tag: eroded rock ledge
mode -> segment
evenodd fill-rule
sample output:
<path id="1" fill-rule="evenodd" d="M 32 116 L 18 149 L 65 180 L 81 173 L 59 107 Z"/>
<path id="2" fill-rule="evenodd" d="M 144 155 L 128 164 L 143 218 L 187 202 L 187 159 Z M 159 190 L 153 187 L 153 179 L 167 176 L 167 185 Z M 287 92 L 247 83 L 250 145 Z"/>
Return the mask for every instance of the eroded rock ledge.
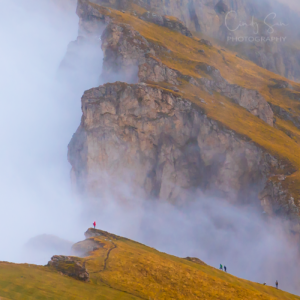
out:
<path id="1" fill-rule="evenodd" d="M 176 18 L 174 17 L 162 16 L 149 11 L 145 13 L 140 17 L 140 18 L 149 22 L 155 23 L 155 24 L 166 27 L 172 30 L 179 32 L 184 35 L 189 37 L 193 37 L 189 29 L 180 21 Z"/>
<path id="2" fill-rule="evenodd" d="M 117 82 L 113 84 L 108 84 L 86 91 L 82 99 L 82 105 L 83 115 L 81 124 L 71 141 L 69 147 L 69 160 L 72 165 L 73 178 L 83 191 L 97 195 L 97 189 L 101 189 L 102 185 L 100 173 L 105 172 L 119 179 L 143 188 L 148 197 L 156 197 L 172 201 L 181 201 L 186 198 L 191 190 L 211 191 L 234 202 L 241 196 L 244 202 L 249 198 L 256 197 L 263 188 L 271 169 L 271 161 L 277 163 L 275 159 L 265 153 L 255 145 L 223 127 L 215 121 L 208 119 L 203 111 L 187 100 L 169 91 L 146 84 L 140 84 L 130 85 L 125 83 Z"/>
<path id="3" fill-rule="evenodd" d="M 191 192 L 212 193 L 233 202 L 243 203 L 260 199 L 263 209 L 267 212 L 276 212 L 278 207 L 285 207 L 287 214 L 297 214 L 293 202 L 286 199 L 287 193 L 274 185 L 266 184 L 269 177 L 277 170 L 286 176 L 286 171 L 279 161 L 247 139 L 225 128 L 219 123 L 208 118 L 204 112 L 178 93 L 173 93 L 158 86 L 148 84 L 143 82 L 162 82 L 174 85 L 173 90 L 179 92 L 181 78 L 188 77 L 163 64 L 156 55 L 157 51 L 170 51 L 163 46 L 153 44 L 130 26 L 112 21 L 99 11 L 92 8 L 83 0 L 77 9 L 80 17 L 80 32 L 87 40 L 101 36 L 104 61 L 102 77 L 109 81 L 120 80 L 135 83 L 129 84 L 118 82 L 108 84 L 86 91 L 82 99 L 83 116 L 80 126 L 70 142 L 68 155 L 72 168 L 72 178 L 81 192 L 97 197 L 104 186 L 101 174 L 106 173 L 121 181 L 127 182 L 144 192 L 145 196 L 181 202 L 187 200 Z M 202 79 L 189 77 L 190 83 L 200 86 L 211 92 L 217 92 L 227 97 L 273 127 L 273 112 L 270 106 L 258 92 L 228 83 L 216 68 L 202 63 L 196 67 Z"/>
<path id="4" fill-rule="evenodd" d="M 171 69 L 166 66 L 157 58 L 155 58 L 155 50 L 149 42 L 136 31 L 127 25 L 121 24 L 116 24 L 112 22 L 106 28 L 102 36 L 103 41 L 102 48 L 105 54 L 104 63 L 104 72 L 103 76 L 106 78 L 111 78 L 116 74 L 123 74 L 127 82 L 141 82 L 148 81 L 161 82 L 165 81 L 171 84 L 178 85 L 178 78 L 184 76 L 177 71 Z M 201 85 L 211 91 L 216 91 L 231 99 L 254 115 L 260 118 L 271 126 L 273 126 L 273 121 L 274 115 L 270 106 L 260 93 L 255 90 L 250 90 L 237 85 L 229 84 L 221 75 L 219 70 L 211 66 L 201 62 L 197 67 L 197 71 L 211 78 L 204 77 L 199 80 L 190 77 L 190 82 L 198 86 Z"/>
<path id="5" fill-rule="evenodd" d="M 221 75 L 219 70 L 214 67 L 204 63 L 200 63 L 202 64 L 198 64 L 197 69 L 201 72 L 203 72 L 212 78 L 208 78 L 204 77 L 198 80 L 192 79 L 191 78 L 190 82 L 198 86 L 202 84 L 207 89 L 211 91 L 216 91 L 229 98 L 241 106 L 247 109 L 249 112 L 258 117 L 267 123 L 271 126 L 273 125 L 274 114 L 269 104 L 259 92 L 255 90 L 251 90 L 247 89 L 235 84 L 229 84 Z"/>

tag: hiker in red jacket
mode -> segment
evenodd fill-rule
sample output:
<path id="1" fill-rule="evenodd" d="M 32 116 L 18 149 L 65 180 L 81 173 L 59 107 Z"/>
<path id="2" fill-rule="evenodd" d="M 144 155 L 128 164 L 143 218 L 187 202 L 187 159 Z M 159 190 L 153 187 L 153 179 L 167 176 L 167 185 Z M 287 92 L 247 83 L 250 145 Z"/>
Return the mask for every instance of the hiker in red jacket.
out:
<path id="1" fill-rule="evenodd" d="M 94 230 L 96 226 L 96 221 L 93 222 Z"/>

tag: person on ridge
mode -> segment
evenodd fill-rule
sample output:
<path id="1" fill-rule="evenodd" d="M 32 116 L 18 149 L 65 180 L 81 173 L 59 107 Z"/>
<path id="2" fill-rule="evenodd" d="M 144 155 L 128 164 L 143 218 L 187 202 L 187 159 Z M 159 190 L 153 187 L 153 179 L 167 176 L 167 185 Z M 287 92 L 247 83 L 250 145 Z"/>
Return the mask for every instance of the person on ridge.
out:
<path id="1" fill-rule="evenodd" d="M 221 263 L 220 266 L 220 270 L 223 270 L 223 267 Z"/>
<path id="2" fill-rule="evenodd" d="M 96 221 L 93 222 L 94 230 L 96 226 Z"/>
<path id="3" fill-rule="evenodd" d="M 275 282 L 276 285 L 277 290 L 278 288 L 278 281 L 276 279 L 276 284 Z"/>
<path id="4" fill-rule="evenodd" d="M 224 271 L 227 272 L 227 268 L 228 267 L 224 266 Z"/>

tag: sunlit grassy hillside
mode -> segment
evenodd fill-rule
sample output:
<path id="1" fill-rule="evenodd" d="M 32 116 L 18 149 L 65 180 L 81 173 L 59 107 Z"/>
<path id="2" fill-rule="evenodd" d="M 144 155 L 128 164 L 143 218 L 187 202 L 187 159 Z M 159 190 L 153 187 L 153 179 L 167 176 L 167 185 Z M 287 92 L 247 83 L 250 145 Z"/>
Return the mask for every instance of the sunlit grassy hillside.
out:
<path id="1" fill-rule="evenodd" d="M 83 247 L 86 242 L 91 240 L 98 244 L 99 248 L 87 254 L 83 260 L 90 277 L 90 282 L 82 282 L 62 274 L 51 267 L 24 264 L 20 265 L 1 262 L 0 267 L 0 297 L 7 299 L 158 299 L 264 299 L 300 299 L 298 297 L 271 287 L 241 279 L 206 265 L 201 261 L 197 263 L 163 253 L 134 241 L 98 230 L 89 229 L 89 235 L 97 235 L 90 238 L 74 248 Z"/>

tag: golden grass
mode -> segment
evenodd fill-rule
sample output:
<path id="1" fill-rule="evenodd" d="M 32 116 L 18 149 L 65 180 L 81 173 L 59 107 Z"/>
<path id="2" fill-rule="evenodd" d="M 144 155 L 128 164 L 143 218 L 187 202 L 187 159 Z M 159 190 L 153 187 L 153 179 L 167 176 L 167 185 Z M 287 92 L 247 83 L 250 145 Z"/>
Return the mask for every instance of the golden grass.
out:
<path id="1" fill-rule="evenodd" d="M 100 284 L 97 286 L 91 283 L 85 283 L 60 274 L 57 272 L 52 271 L 47 267 L 24 264 L 20 264 L 0 263 L 0 299 L 11 299 L 15 300 L 34 299 L 51 299 L 55 300 L 60 299 L 98 299 L 109 300 L 113 299 L 117 300 L 121 299 L 128 300 L 138 299 L 140 298 L 113 289 L 104 284 Z"/>
<path id="2" fill-rule="evenodd" d="M 142 299 L 162 300 L 167 299 L 204 299 L 208 300 L 221 299 L 265 300 L 269 299 L 292 300 L 300 300 L 300 297 L 276 289 L 271 287 L 241 279 L 206 265 L 197 264 L 187 260 L 163 253 L 139 243 L 98 230 L 90 229 L 104 235 L 91 238 L 104 244 L 103 248 L 97 249 L 84 258 L 86 268 L 90 275 L 90 283 L 82 282 L 61 274 L 48 267 L 23 264 L 0 263 L 0 298 L 17 300 L 22 299 L 107 299 L 113 300 Z"/>
<path id="3" fill-rule="evenodd" d="M 211 299 L 296 299 L 300 299 L 300 297 L 295 296 L 276 289 L 272 287 L 264 286 L 260 284 L 241 279 L 206 265 L 200 265 L 181 258 L 169 255 L 127 239 L 111 236 L 110 238 L 111 242 L 107 241 L 105 237 L 98 236 L 98 237 L 91 238 L 102 243 L 110 243 L 111 250 L 106 263 L 106 270 L 99 266 L 99 256 L 107 256 L 108 248 L 101 249 L 94 251 L 87 259 L 86 268 L 99 271 L 90 274 L 92 281 L 97 284 L 103 284 L 103 282 L 116 289 L 126 291 L 143 299 Z"/>

